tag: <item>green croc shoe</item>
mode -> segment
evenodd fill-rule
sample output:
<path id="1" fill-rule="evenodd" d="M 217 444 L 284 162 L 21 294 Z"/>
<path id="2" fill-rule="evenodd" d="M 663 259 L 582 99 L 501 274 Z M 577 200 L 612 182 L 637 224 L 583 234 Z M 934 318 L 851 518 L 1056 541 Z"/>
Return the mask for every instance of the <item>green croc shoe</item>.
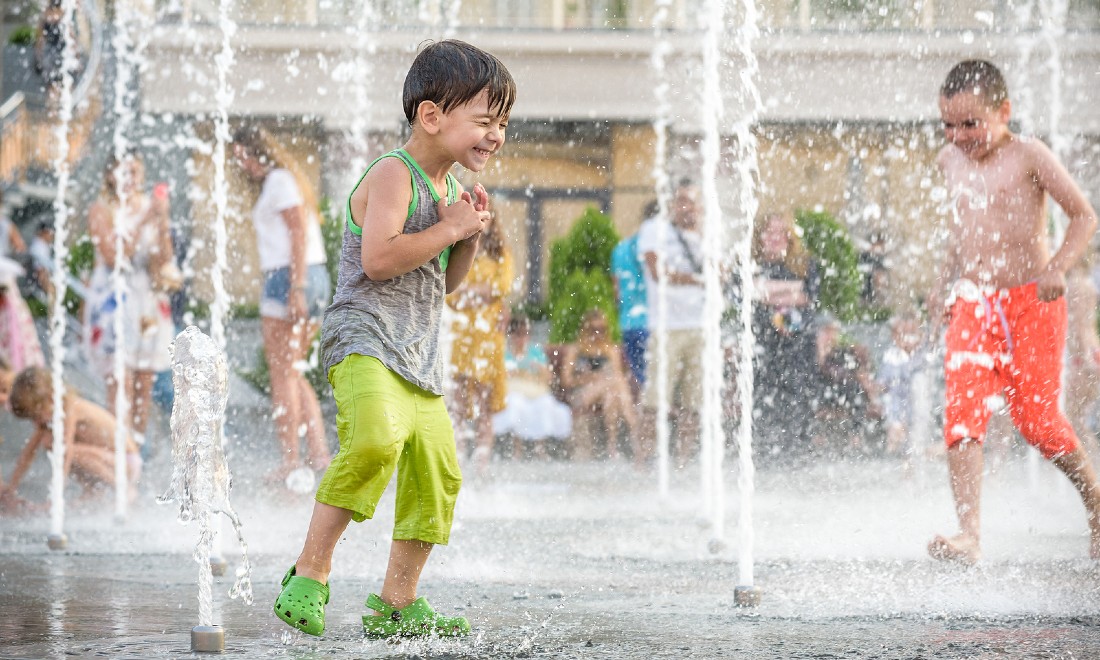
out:
<path id="1" fill-rule="evenodd" d="M 311 635 L 319 636 L 323 633 L 325 625 L 324 607 L 329 601 L 329 587 L 315 580 L 295 575 L 296 567 L 292 566 L 287 572 L 282 580 L 282 589 L 274 604 L 274 611 L 278 617 L 291 626 Z"/>
<path id="2" fill-rule="evenodd" d="M 434 611 L 425 598 L 419 598 L 404 608 L 398 609 L 386 604 L 378 595 L 370 594 L 366 601 L 366 606 L 381 615 L 364 615 L 362 618 L 365 636 L 376 638 L 382 638 L 394 636 L 415 636 L 435 634 L 441 636 L 459 636 L 469 634 L 471 629 L 467 620 L 463 617 L 448 617 L 440 615 Z"/>

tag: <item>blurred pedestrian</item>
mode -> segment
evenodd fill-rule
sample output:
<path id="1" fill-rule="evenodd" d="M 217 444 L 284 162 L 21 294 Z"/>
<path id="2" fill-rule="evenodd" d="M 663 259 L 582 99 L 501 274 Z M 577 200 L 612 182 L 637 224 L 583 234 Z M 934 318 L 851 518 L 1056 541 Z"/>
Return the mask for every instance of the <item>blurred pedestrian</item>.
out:
<path id="1" fill-rule="evenodd" d="M 17 372 L 27 367 L 42 366 L 45 362 L 35 324 L 30 311 L 17 286 L 17 279 L 25 275 L 24 269 L 15 261 L 6 257 L 0 257 L 0 359 L 7 363 L 13 371 Z"/>
<path id="2" fill-rule="evenodd" d="M 272 483 L 283 484 L 290 473 L 302 467 L 323 471 L 331 460 L 319 401 L 304 372 L 308 367 L 308 356 L 318 332 L 322 313 L 331 301 L 331 282 L 327 269 L 316 196 L 312 185 L 286 150 L 267 130 L 258 126 L 244 126 L 233 135 L 233 153 L 238 165 L 254 185 L 252 215 L 263 279 L 260 311 L 265 355 L 269 369 L 273 416 L 281 445 L 280 466 L 267 476 Z M 300 459 L 299 437 L 304 431 L 308 456 L 305 462 Z"/>
<path id="3" fill-rule="evenodd" d="M 508 341 L 505 360 L 508 375 L 505 408 L 493 418 L 494 434 L 513 437 L 513 459 L 525 457 L 528 447 L 536 458 L 548 458 L 546 443 L 550 441 L 565 441 L 570 437 L 572 426 L 572 414 L 570 408 L 552 395 L 550 389 L 550 373 L 545 352 L 530 336 L 530 320 L 523 316 L 513 316 L 509 322 Z"/>
<path id="4" fill-rule="evenodd" d="M 514 268 L 511 254 L 504 242 L 494 211 L 490 205 L 490 219 L 482 233 L 481 246 L 462 287 L 447 298 L 448 305 L 455 311 L 452 326 L 451 366 L 453 377 L 453 392 L 451 407 L 460 439 L 468 437 L 461 429 L 472 423 L 474 431 L 474 447 L 472 456 L 477 476 L 485 478 L 494 447 L 493 415 L 504 410 L 506 396 L 505 335 L 507 324 L 505 301 L 513 286 Z"/>
<path id="5" fill-rule="evenodd" d="M 638 251 L 638 239 L 644 229 L 660 212 L 659 203 L 655 199 L 646 205 L 638 231 L 618 243 L 611 253 L 611 272 L 615 287 L 619 313 L 618 317 L 624 355 L 632 376 L 632 391 L 637 397 L 646 381 L 646 346 L 649 338 L 645 265 Z"/>
<path id="6" fill-rule="evenodd" d="M 145 170 L 143 160 L 137 152 L 130 152 L 120 161 L 112 157 L 106 166 L 102 191 L 89 210 L 89 229 L 95 252 L 95 264 L 85 305 L 85 332 L 92 363 L 107 384 L 107 406 L 114 410 L 118 389 L 121 385 L 128 408 L 121 417 L 140 445 L 144 443 L 153 384 L 156 373 L 171 368 L 170 348 L 176 330 L 170 314 L 169 293 L 182 286 L 182 277 L 176 264 L 169 223 L 170 206 L 168 184 L 159 182 L 150 194 L 145 191 Z M 122 351 L 123 371 L 121 384 L 117 379 L 115 369 L 115 351 Z M 115 317 L 122 308 L 122 337 L 115 336 Z M 116 283 L 113 275 L 117 267 L 122 280 Z"/>
<path id="7" fill-rule="evenodd" d="M 609 322 L 601 309 L 591 309 L 584 314 L 576 342 L 566 345 L 563 363 L 562 384 L 568 391 L 574 421 L 573 442 L 573 457 L 580 460 L 591 459 L 598 426 L 602 426 L 607 436 L 606 453 L 609 459 L 617 459 L 620 424 L 625 424 L 628 436 L 633 444 L 634 460 L 640 464 L 645 458 L 640 442 L 637 414 L 634 407 L 621 352 L 611 338 Z"/>
<path id="8" fill-rule="evenodd" d="M 660 373 L 662 362 L 667 365 L 669 406 L 669 415 L 677 433 L 671 440 L 671 454 L 683 457 L 697 444 L 702 393 L 702 363 L 704 291 L 702 280 L 702 237 L 698 229 L 699 203 L 699 187 L 693 182 L 686 179 L 679 182 L 670 204 L 670 218 L 657 218 L 645 224 L 638 236 L 638 252 L 644 265 L 649 336 L 646 352 L 648 363 L 646 382 L 643 392 L 644 428 L 644 451 L 648 452 L 655 434 L 658 396 L 655 374 Z M 662 320 L 658 281 L 663 278 L 667 283 L 666 310 Z M 663 329 L 667 343 L 665 353 L 660 352 L 657 333 Z"/>
<path id="9" fill-rule="evenodd" d="M 809 437 L 812 417 L 812 403 L 820 394 L 816 370 L 815 315 L 818 302 L 819 282 L 816 263 L 802 244 L 793 214 L 767 211 L 759 216 L 754 226 L 753 255 L 756 274 L 753 327 L 756 344 L 754 390 L 754 414 L 762 445 L 769 444 L 778 452 L 803 449 Z"/>

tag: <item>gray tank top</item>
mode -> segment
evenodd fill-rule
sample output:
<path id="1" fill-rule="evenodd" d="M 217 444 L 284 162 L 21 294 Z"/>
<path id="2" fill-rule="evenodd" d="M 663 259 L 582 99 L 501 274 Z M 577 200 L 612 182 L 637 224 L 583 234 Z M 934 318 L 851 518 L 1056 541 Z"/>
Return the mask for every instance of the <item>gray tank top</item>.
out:
<path id="1" fill-rule="evenodd" d="M 362 229 L 353 223 L 349 195 L 337 283 L 332 305 L 325 312 L 321 334 L 321 349 L 325 373 L 349 355 L 356 354 L 375 357 L 389 369 L 418 387 L 438 395 L 443 395 L 443 367 L 439 350 L 440 319 L 446 291 L 445 271 L 450 249 L 410 272 L 385 281 L 373 281 L 364 274 L 361 261 Z M 356 189 L 371 168 L 383 158 L 394 157 L 401 159 L 410 172 L 412 196 L 403 230 L 405 234 L 417 233 L 435 225 L 439 220 L 436 204 L 439 196 L 421 168 L 404 150 L 398 149 L 374 160 L 356 185 Z M 457 200 L 458 181 L 447 173 L 447 204 Z"/>

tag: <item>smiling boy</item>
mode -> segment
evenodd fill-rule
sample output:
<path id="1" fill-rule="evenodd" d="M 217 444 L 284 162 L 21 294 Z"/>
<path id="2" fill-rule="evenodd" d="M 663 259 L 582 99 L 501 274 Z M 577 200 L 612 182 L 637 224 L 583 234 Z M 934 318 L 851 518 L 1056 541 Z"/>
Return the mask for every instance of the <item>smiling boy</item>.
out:
<path id="1" fill-rule="evenodd" d="M 362 625 L 367 636 L 468 634 L 470 628 L 466 618 L 439 616 L 417 592 L 419 578 L 434 545 L 448 543 L 455 501 L 462 481 L 452 428 L 443 400 L 443 370 L 439 349 L 440 318 L 445 294 L 455 290 L 469 271 L 489 216 L 487 193 L 479 183 L 468 193 L 449 172 L 455 163 L 479 173 L 505 142 L 505 128 L 517 92 L 511 75 L 496 57 L 456 39 L 429 44 L 415 59 L 404 83 L 403 105 L 412 134 L 405 146 L 373 161 L 349 197 L 336 293 L 324 317 L 321 336 L 322 357 L 338 408 L 337 421 L 340 448 L 321 481 L 303 550 L 285 576 L 274 609 L 279 618 L 311 635 L 322 634 L 333 550 L 350 522 L 369 519 L 395 470 L 397 474 L 396 513 L 389 562 L 380 595 L 370 594 Z"/>
<path id="2" fill-rule="evenodd" d="M 991 415 L 990 400 L 1003 394 L 1009 403 L 1012 420 L 1025 439 L 1068 476 L 1085 504 L 1090 532 L 1090 557 L 1100 559 L 1100 494 L 1095 471 L 1059 406 L 1062 355 L 1066 334 L 1065 272 L 1082 256 L 1097 225 L 1096 213 L 1055 155 L 1039 139 L 1018 137 L 1009 130 L 1011 107 L 1004 79 L 994 64 L 974 59 L 954 66 L 941 88 L 939 104 L 946 142 L 937 159 L 947 187 L 952 216 L 947 228 L 947 251 L 931 309 L 942 309 L 949 315 L 945 362 L 946 407 L 944 428 L 951 485 L 961 530 L 955 537 L 936 536 L 927 547 L 933 558 L 975 564 L 980 558 L 980 496 L 983 465 L 982 440 Z M 1070 221 L 1062 244 L 1051 257 L 1047 236 L 1047 196 L 1063 209 Z M 939 308 L 949 288 L 949 304 Z"/>

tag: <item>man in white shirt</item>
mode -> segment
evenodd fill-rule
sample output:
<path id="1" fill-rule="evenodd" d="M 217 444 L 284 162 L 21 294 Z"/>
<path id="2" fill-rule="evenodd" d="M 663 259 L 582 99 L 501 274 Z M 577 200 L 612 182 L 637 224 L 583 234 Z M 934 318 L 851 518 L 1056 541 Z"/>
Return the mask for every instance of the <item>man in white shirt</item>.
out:
<path id="1" fill-rule="evenodd" d="M 638 236 L 638 253 L 645 266 L 646 286 L 650 337 L 646 352 L 649 359 L 648 376 L 643 397 L 647 436 L 653 438 L 658 400 L 656 379 L 662 360 L 667 360 L 670 415 L 675 421 L 678 432 L 672 447 L 674 454 L 682 454 L 684 449 L 693 446 L 697 440 L 699 408 L 702 400 L 702 365 L 704 290 L 702 276 L 702 262 L 701 236 L 697 229 L 699 209 L 699 189 L 692 181 L 684 180 L 679 183 L 670 205 L 671 220 L 659 218 L 645 224 Z M 663 266 L 667 285 L 663 325 L 658 286 L 658 269 Z M 667 333 L 667 352 L 664 356 L 657 352 L 658 334 L 663 326 Z"/>

